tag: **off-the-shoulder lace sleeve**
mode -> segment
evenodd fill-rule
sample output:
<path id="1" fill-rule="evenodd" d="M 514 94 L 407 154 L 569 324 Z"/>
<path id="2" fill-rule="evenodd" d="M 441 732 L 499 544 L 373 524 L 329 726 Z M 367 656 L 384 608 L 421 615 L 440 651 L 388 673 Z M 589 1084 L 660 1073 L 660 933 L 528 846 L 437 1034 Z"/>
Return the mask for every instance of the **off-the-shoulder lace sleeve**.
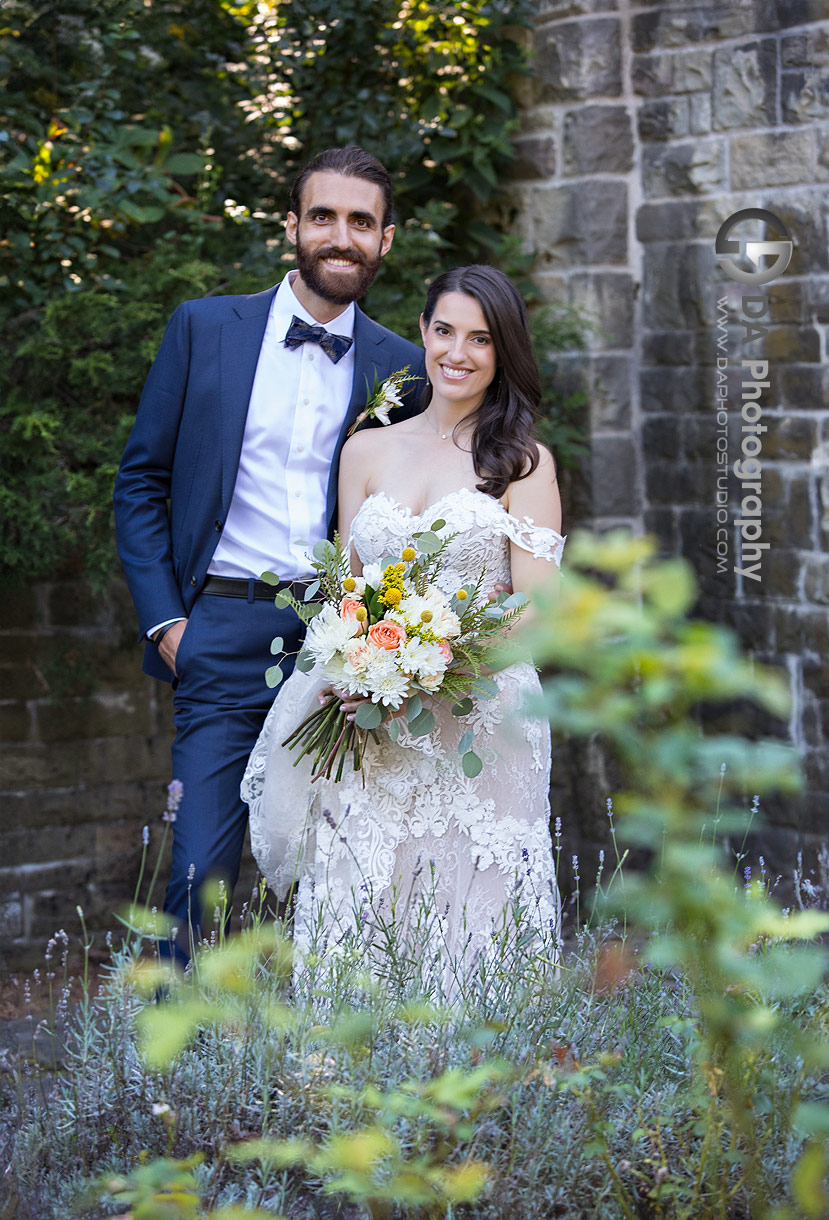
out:
<path id="1" fill-rule="evenodd" d="M 554 562 L 560 567 L 566 537 L 549 527 L 537 526 L 529 515 L 520 519 L 506 512 L 506 521 L 505 531 L 511 542 L 527 551 L 535 558 L 543 558 Z"/>

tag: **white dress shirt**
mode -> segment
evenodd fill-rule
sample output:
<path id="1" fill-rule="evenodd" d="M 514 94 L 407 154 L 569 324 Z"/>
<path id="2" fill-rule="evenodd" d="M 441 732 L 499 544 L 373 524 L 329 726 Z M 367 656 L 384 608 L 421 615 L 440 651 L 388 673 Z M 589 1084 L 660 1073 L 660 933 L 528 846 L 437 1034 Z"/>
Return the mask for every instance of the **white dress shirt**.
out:
<path id="1" fill-rule="evenodd" d="M 303 579 L 311 574 L 310 548 L 327 534 L 326 494 L 333 453 L 351 394 L 354 365 L 354 347 L 335 364 L 316 343 L 307 342 L 292 350 L 283 342 L 294 315 L 314 326 L 319 324 L 302 306 L 292 290 L 289 273 L 282 281 L 272 301 L 252 389 L 238 471 L 228 515 L 208 573 L 232 577 L 258 577 L 266 570 L 274 571 L 281 580 Z M 325 328 L 345 337 L 353 337 L 355 309 L 353 302 Z"/>
<path id="2" fill-rule="evenodd" d="M 297 300 L 290 283 L 296 272 L 289 272 L 279 285 L 271 303 L 249 403 L 239 465 L 229 510 L 208 574 L 230 577 L 259 578 L 264 571 L 273 571 L 282 581 L 307 578 L 312 572 L 309 556 L 314 544 L 327 535 L 326 493 L 335 446 L 351 395 L 354 365 L 354 346 L 335 364 L 317 344 L 307 342 L 292 350 L 283 342 L 294 316 L 312 325 L 320 325 Z M 353 338 L 355 307 L 352 302 L 326 328 L 333 333 Z M 167 622 L 154 625 L 146 634 L 151 636 Z"/>

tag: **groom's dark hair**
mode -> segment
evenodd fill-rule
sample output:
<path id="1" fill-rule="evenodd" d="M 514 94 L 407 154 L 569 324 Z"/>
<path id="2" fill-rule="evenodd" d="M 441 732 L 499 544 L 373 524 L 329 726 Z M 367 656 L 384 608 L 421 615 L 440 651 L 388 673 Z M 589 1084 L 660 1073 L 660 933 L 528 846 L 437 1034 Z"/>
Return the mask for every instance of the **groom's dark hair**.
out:
<path id="1" fill-rule="evenodd" d="M 290 210 L 300 217 L 302 191 L 308 178 L 315 172 L 334 172 L 345 176 L 361 178 L 380 187 L 383 199 L 383 228 L 393 223 L 393 193 L 389 173 L 378 159 L 357 145 L 350 144 L 340 148 L 333 148 L 322 151 L 300 170 L 291 188 L 290 195 Z"/>

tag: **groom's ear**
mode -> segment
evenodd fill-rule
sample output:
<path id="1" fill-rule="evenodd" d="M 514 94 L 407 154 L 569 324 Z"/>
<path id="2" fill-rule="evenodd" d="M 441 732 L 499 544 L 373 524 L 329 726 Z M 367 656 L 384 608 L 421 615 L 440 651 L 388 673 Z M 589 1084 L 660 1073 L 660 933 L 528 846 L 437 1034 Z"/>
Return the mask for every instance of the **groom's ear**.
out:
<path id="1" fill-rule="evenodd" d="M 285 231 L 288 242 L 295 246 L 297 241 L 298 217 L 293 211 L 288 211 L 286 219 L 286 226 Z"/>
<path id="2" fill-rule="evenodd" d="M 386 255 L 391 247 L 395 231 L 395 225 L 391 224 L 384 227 L 380 250 L 381 258 Z"/>

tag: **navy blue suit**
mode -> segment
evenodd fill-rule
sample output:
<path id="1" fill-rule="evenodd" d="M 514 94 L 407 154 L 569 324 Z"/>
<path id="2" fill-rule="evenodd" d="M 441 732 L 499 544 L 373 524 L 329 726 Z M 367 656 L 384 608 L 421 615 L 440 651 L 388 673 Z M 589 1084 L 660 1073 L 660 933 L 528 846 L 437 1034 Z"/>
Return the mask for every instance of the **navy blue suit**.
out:
<path id="1" fill-rule="evenodd" d="M 118 548 L 138 615 L 141 639 L 156 624 L 178 617 L 189 618 L 177 655 L 174 703 L 177 735 L 173 748 L 173 776 L 182 780 L 185 794 L 175 827 L 172 874 L 164 909 L 182 921 L 196 918 L 198 886 L 212 873 L 220 873 L 232 888 L 237 876 L 248 813 L 238 794 L 244 766 L 274 695 L 263 682 L 272 637 L 282 634 L 287 650 L 299 648 L 300 624 L 291 611 L 276 611 L 272 602 L 199 595 L 230 506 L 241 451 L 250 394 L 275 287 L 256 295 L 207 298 L 184 303 L 174 311 L 147 380 L 117 478 L 114 498 Z M 327 494 L 329 534 L 335 525 L 339 451 L 375 382 L 408 364 L 412 374 L 423 375 L 423 353 L 419 348 L 376 323 L 357 308 L 354 326 L 354 372 L 351 396 L 336 445 Z M 144 670 L 169 682 L 173 677 L 154 644 L 146 643 Z M 397 419 L 413 414 L 419 386 L 413 386 Z"/>

